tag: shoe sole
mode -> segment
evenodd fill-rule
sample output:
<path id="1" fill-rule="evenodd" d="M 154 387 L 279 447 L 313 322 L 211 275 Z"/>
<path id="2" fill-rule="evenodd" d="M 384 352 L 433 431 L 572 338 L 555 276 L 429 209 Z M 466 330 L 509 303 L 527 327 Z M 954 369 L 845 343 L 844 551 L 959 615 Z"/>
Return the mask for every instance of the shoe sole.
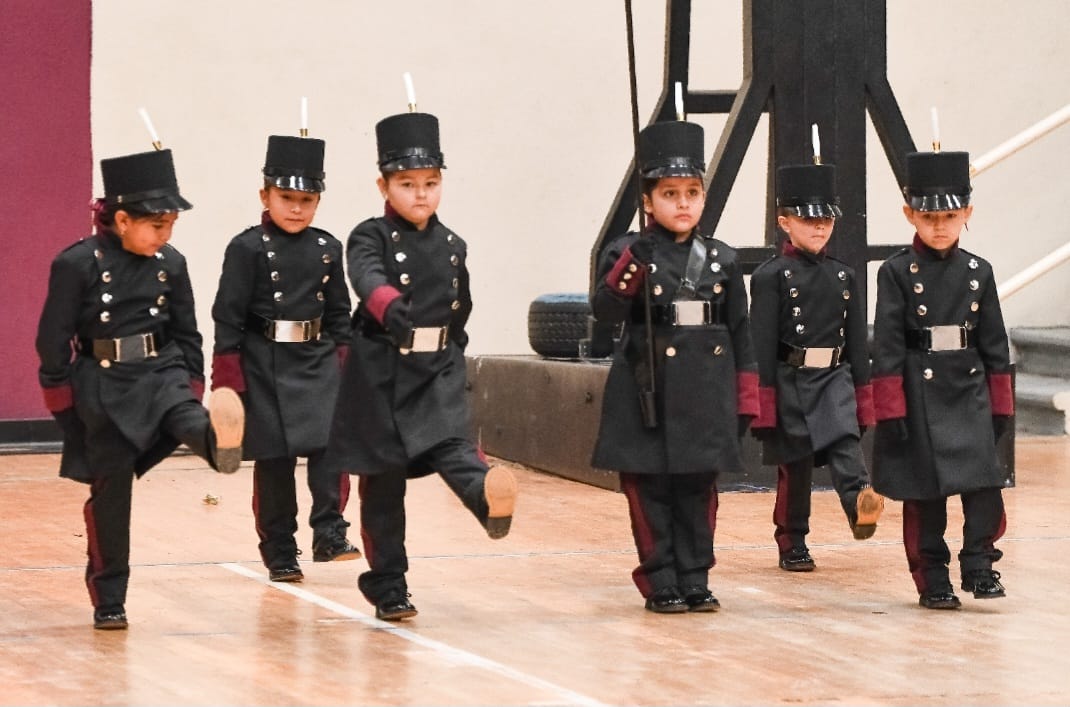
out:
<path id="1" fill-rule="evenodd" d="M 489 537 L 493 539 L 504 538 L 509 532 L 516 499 L 518 492 L 518 485 L 514 475 L 508 468 L 497 466 L 491 468 L 487 473 L 484 483 L 484 495 L 488 505 L 488 517 L 486 525 L 486 530 Z"/>
<path id="2" fill-rule="evenodd" d="M 971 584 L 964 583 L 961 584 L 961 590 L 971 592 L 975 599 L 985 599 L 1006 598 L 1005 590 L 997 594 L 987 593 L 978 593 L 974 590 L 974 586 Z"/>
<path id="3" fill-rule="evenodd" d="M 855 535 L 856 539 L 865 539 L 872 536 L 885 505 L 884 498 L 878 494 L 870 487 L 865 487 L 858 495 L 856 502 L 856 510 Z M 868 534 L 860 536 L 857 531 L 864 531 L 868 530 Z"/>
<path id="4" fill-rule="evenodd" d="M 676 614 L 689 613 L 688 605 L 684 604 L 676 606 L 660 608 L 650 607 L 646 607 L 646 610 L 658 614 Z"/>
<path id="5" fill-rule="evenodd" d="M 212 391 L 208 404 L 209 417 L 216 441 L 214 453 L 216 470 L 222 473 L 234 473 L 240 466 L 242 459 L 242 445 L 244 430 L 245 415 L 244 408 L 239 395 L 231 388 L 222 387 Z"/>
<path id="6" fill-rule="evenodd" d="M 313 555 L 313 562 L 347 561 L 359 559 L 363 557 L 361 551 L 355 548 L 353 550 L 339 553 L 335 555 L 325 556 L 327 555 Z"/>
<path id="7" fill-rule="evenodd" d="M 275 582 L 283 583 L 287 583 L 302 582 L 304 578 L 303 574 L 295 574 L 278 577 L 269 577 L 270 581 Z"/>
<path id="8" fill-rule="evenodd" d="M 720 607 L 719 603 L 705 603 L 688 607 L 688 611 L 692 613 L 711 613 L 719 611 Z"/>
<path id="9" fill-rule="evenodd" d="M 395 612 L 387 614 L 376 611 L 376 617 L 377 619 L 385 621 L 399 621 L 416 616 L 418 613 L 417 609 L 407 610 L 408 611 Z"/>
<path id="10" fill-rule="evenodd" d="M 816 568 L 816 563 L 808 563 L 806 564 L 787 565 L 783 564 L 779 565 L 780 569 L 790 572 L 813 572 Z"/>
<path id="11" fill-rule="evenodd" d="M 94 629 L 99 630 L 124 630 L 128 629 L 128 622 L 124 621 L 107 621 L 103 622 L 94 622 Z"/>
<path id="12" fill-rule="evenodd" d="M 961 601 L 956 601 L 954 602 L 944 602 L 927 604 L 919 602 L 919 605 L 923 608 L 934 610 L 955 610 L 961 608 Z"/>

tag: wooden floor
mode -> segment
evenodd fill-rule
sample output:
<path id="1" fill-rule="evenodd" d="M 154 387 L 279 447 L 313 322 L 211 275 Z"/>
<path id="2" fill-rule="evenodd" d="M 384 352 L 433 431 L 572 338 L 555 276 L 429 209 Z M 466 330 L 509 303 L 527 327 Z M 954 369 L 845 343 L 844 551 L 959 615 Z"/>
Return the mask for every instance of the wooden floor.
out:
<path id="1" fill-rule="evenodd" d="M 853 542 L 831 491 L 815 492 L 810 544 L 819 569 L 810 575 L 777 570 L 769 493 L 722 493 L 711 587 L 724 606 L 718 614 L 655 615 L 645 611 L 629 576 L 636 560 L 622 495 L 528 470 L 519 470 L 521 494 L 511 536 L 491 542 L 437 478 L 414 482 L 408 498 L 410 586 L 420 616 L 400 624 L 379 623 L 354 587 L 365 562 L 311 563 L 310 530 L 299 531 L 307 580 L 299 585 L 272 585 L 258 559 L 250 505 L 251 474 L 246 466 L 232 477 L 214 474 L 193 456 L 173 457 L 135 484 L 132 573 L 127 609 L 132 624 L 127 632 L 94 631 L 84 582 L 84 486 L 56 478 L 57 458 L 50 455 L 0 456 L 0 518 L 4 528 L 0 593 L 0 703 L 24 705 L 305 705 L 644 705 L 769 704 L 1010 705 L 1070 704 L 1070 440 L 1026 437 L 1017 443 L 1017 487 L 1006 493 L 1009 522 L 1000 569 L 1009 597 L 981 602 L 964 593 L 961 612 L 938 612 L 919 609 L 901 545 L 901 506 L 891 502 L 874 539 Z M 961 511 L 955 501 L 948 537 L 954 554 L 961 535 Z M 308 512 L 307 490 L 302 489 L 302 515 Z"/>

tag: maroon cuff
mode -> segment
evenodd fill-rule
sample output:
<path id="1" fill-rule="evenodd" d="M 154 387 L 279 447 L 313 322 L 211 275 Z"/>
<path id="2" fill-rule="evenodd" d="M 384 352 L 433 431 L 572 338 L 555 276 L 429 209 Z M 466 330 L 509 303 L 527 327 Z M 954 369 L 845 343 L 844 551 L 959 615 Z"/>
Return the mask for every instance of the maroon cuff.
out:
<path id="1" fill-rule="evenodd" d="M 605 278 L 606 285 L 618 295 L 624 297 L 634 297 L 642 284 L 647 271 L 646 267 L 634 259 L 629 248 L 625 250 Z"/>
<path id="2" fill-rule="evenodd" d="M 754 429 L 760 429 L 775 428 L 777 423 L 776 402 L 776 391 L 775 387 L 769 386 L 760 386 L 758 390 L 759 413 L 751 426 Z"/>
<path id="3" fill-rule="evenodd" d="M 737 371 L 737 414 L 755 417 L 759 416 L 759 398 L 758 373 L 751 371 Z"/>
<path id="4" fill-rule="evenodd" d="M 56 413 L 73 407 L 73 391 L 69 384 L 53 387 L 42 387 L 45 406 L 52 413 Z"/>
<path id="5" fill-rule="evenodd" d="M 190 385 L 194 395 L 198 401 L 203 401 L 205 388 L 205 383 L 204 379 L 191 376 Z"/>
<path id="6" fill-rule="evenodd" d="M 873 386 L 869 384 L 859 386 L 855 386 L 855 390 L 857 411 L 857 420 L 859 425 L 869 427 L 875 425 L 876 421 L 876 416 L 874 404 Z"/>
<path id="7" fill-rule="evenodd" d="M 1015 414 L 1015 402 L 1012 388 L 1011 373 L 989 373 L 987 379 L 992 415 L 1010 416 Z"/>
<path id="8" fill-rule="evenodd" d="M 392 286 L 388 285 L 381 285 L 372 291 L 366 302 L 366 307 L 368 311 L 380 324 L 384 324 L 384 318 L 387 307 L 396 299 L 401 296 L 401 292 Z"/>
<path id="9" fill-rule="evenodd" d="M 343 370 L 349 355 L 350 349 L 349 345 L 336 345 L 336 355 L 338 360 L 339 368 Z"/>
<path id="10" fill-rule="evenodd" d="M 242 370 L 241 353 L 236 351 L 227 353 L 217 353 L 213 355 L 212 364 L 212 378 L 211 389 L 214 390 L 221 387 L 229 387 L 239 393 L 244 392 L 246 388 Z"/>
<path id="11" fill-rule="evenodd" d="M 872 380 L 872 389 L 875 417 L 877 421 L 907 417 L 906 405 L 902 375 L 890 375 L 892 376 L 876 377 Z"/>

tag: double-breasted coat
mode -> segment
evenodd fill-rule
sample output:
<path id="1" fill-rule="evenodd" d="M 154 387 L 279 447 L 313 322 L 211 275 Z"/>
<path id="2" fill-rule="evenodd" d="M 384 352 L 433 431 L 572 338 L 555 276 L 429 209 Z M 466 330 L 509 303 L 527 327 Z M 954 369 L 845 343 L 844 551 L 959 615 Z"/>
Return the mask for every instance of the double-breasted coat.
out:
<path id="1" fill-rule="evenodd" d="M 343 373 L 328 450 L 328 464 L 342 471 L 362 475 L 401 471 L 414 478 L 435 471 L 413 465 L 413 460 L 445 440 L 470 438 L 464 351 L 469 337 L 464 329 L 472 309 L 465 241 L 433 216 L 424 230 L 420 230 L 388 208 L 387 216 L 369 219 L 352 229 L 345 249 L 351 284 L 360 301 L 354 315 L 351 352 Z M 398 295 L 408 300 L 410 321 L 418 328 L 447 327 L 448 335 L 444 348 L 438 351 L 403 352 L 381 323 L 386 305 Z"/>
<path id="2" fill-rule="evenodd" d="M 874 445 L 873 488 L 894 499 L 933 499 L 984 488 L 1003 487 L 1006 475 L 996 457 L 992 415 L 1013 415 L 1013 402 L 1009 346 L 992 269 L 987 261 L 956 246 L 944 257 L 927 247 L 915 236 L 914 244 L 889 258 L 879 269 L 873 357 L 874 393 L 878 423 Z M 967 347 L 933 352 L 914 343 L 920 330 L 936 326 L 959 326 L 965 332 Z"/>
<path id="3" fill-rule="evenodd" d="M 653 308 L 662 313 L 676 298 L 709 301 L 712 323 L 696 326 L 677 326 L 660 314 L 653 325 L 657 427 L 645 427 L 640 407 L 639 368 L 646 366 L 647 333 L 643 290 L 638 289 L 639 278 L 628 276 L 628 259 L 620 257 L 640 236 L 633 232 L 617 238 L 605 248 L 598 265 L 596 284 L 591 300 L 593 314 L 599 321 L 624 324 L 605 385 L 601 420 L 592 462 L 598 468 L 640 474 L 743 472 L 739 434 L 739 415 L 757 415 L 757 377 L 747 310 L 747 295 L 736 251 L 722 241 L 695 233 L 683 243 L 675 243 L 673 233 L 655 224 L 648 236 L 656 241 L 652 266 L 648 275 Z M 695 238 L 700 239 L 705 255 L 694 295 L 680 291 Z"/>
<path id="4" fill-rule="evenodd" d="M 326 231 L 311 226 L 294 235 L 277 228 L 266 213 L 261 225 L 247 229 L 233 238 L 227 248 L 212 313 L 215 324 L 213 386 L 227 385 L 244 393 L 247 432 L 243 447 L 244 459 L 266 459 L 311 455 L 325 449 L 340 378 L 337 347 L 349 345 L 351 303 L 344 275 L 341 242 Z M 322 317 L 319 337 L 306 342 L 277 342 L 264 334 L 264 320 L 309 321 Z"/>
<path id="5" fill-rule="evenodd" d="M 55 413 L 73 407 L 77 416 L 77 429 L 66 429 L 60 471 L 61 476 L 87 482 L 99 476 L 133 470 L 141 474 L 172 453 L 180 442 L 160 432 L 160 424 L 166 413 L 180 403 L 199 400 L 204 386 L 202 339 L 197 328 L 192 290 L 185 257 L 171 245 L 164 246 L 155 256 L 141 256 L 125 250 L 120 239 L 109 230 L 76 242 L 58 255 L 51 266 L 48 290 L 39 324 L 35 345 L 40 359 L 39 378 L 48 408 Z M 141 359 L 115 363 L 98 361 L 92 355 L 92 339 L 112 339 L 150 333 L 156 336 L 157 354 Z"/>
<path id="6" fill-rule="evenodd" d="M 859 425 L 874 425 L 866 319 L 854 270 L 844 263 L 823 253 L 813 254 L 797 249 L 785 240 L 781 253 L 762 263 L 753 273 L 750 282 L 752 331 L 759 372 L 759 395 L 762 411 L 752 427 L 772 429 L 763 441 L 763 461 L 768 464 L 785 464 L 816 453 L 845 437 L 860 435 Z M 785 347 L 839 349 L 838 366 L 824 368 L 800 368 L 782 360 Z"/>

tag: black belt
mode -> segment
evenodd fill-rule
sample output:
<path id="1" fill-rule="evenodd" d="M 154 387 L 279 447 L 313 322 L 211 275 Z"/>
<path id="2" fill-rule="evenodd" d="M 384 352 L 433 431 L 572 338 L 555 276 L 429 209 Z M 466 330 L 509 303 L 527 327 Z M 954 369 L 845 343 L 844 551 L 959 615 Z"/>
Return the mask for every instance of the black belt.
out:
<path id="1" fill-rule="evenodd" d="M 839 365 L 843 351 L 842 347 L 821 348 L 815 347 L 800 347 L 781 341 L 778 345 L 778 359 L 793 367 L 802 368 L 834 368 Z"/>
<path id="2" fill-rule="evenodd" d="M 302 343 L 319 339 L 320 335 L 322 318 L 318 317 L 311 320 L 272 320 L 251 312 L 246 323 L 247 328 L 260 333 L 272 341 L 286 343 Z"/>
<path id="3" fill-rule="evenodd" d="M 78 337 L 78 351 L 99 361 L 106 367 L 113 362 L 129 362 L 157 356 L 160 349 L 167 343 L 168 339 L 162 332 L 149 332 L 109 339 L 93 339 L 85 337 Z"/>
<path id="4" fill-rule="evenodd" d="M 905 333 L 906 347 L 926 351 L 944 351 L 964 349 L 976 345 L 976 336 L 973 330 L 960 325 L 945 325 L 918 329 L 908 329 Z"/>
<path id="5" fill-rule="evenodd" d="M 651 305 L 651 316 L 653 324 L 669 324 L 675 326 L 699 326 L 717 324 L 724 324 L 721 302 L 714 303 L 704 300 L 682 300 L 664 305 Z M 639 315 L 637 322 L 643 322 L 643 315 Z"/>

